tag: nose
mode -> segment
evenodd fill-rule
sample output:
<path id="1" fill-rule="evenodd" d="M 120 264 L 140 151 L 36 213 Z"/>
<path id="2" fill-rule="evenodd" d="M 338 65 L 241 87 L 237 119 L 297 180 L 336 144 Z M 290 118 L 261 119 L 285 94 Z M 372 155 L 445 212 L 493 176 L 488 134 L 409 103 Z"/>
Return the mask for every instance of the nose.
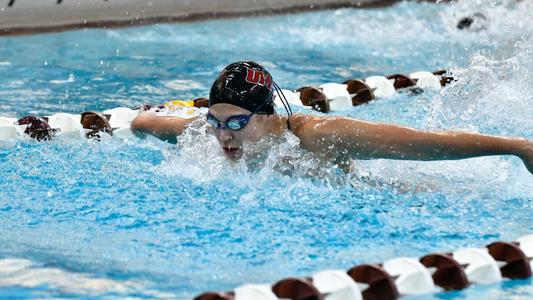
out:
<path id="1" fill-rule="evenodd" d="M 233 134 L 232 130 L 230 130 L 225 128 L 221 128 L 216 130 L 217 131 L 217 136 L 220 142 L 227 142 L 233 140 L 234 137 Z"/>

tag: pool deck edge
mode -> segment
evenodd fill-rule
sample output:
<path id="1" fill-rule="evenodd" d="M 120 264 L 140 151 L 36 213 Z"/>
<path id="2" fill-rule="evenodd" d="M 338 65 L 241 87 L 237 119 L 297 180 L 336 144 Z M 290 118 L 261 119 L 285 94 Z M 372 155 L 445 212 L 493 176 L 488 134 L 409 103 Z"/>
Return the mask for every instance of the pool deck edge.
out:
<path id="1" fill-rule="evenodd" d="M 112 19 L 108 17 L 101 17 L 96 15 L 97 10 L 93 11 L 96 16 L 76 19 L 62 19 L 57 16 L 48 16 L 49 20 L 45 19 L 39 20 L 38 16 L 28 24 L 20 25 L 20 18 L 13 24 L 9 24 L 9 20 L 0 23 L 0 36 L 28 35 L 30 34 L 49 33 L 88 28 L 117 28 L 147 25 L 162 23 L 191 22 L 203 21 L 213 19 L 236 18 L 245 16 L 250 17 L 287 14 L 323 10 L 345 8 L 376 8 L 390 6 L 400 2 L 399 0 L 316 0 L 302 1 L 294 0 L 292 1 L 275 1 L 271 4 L 265 5 L 251 5 L 244 7 L 238 4 L 234 10 L 222 10 L 215 7 L 210 11 L 199 7 L 182 10 L 164 15 L 163 12 L 147 12 L 143 10 L 137 14 L 133 12 L 128 13 L 128 7 L 123 8 L 127 16 L 117 13 L 117 17 Z M 24 18 L 29 18 L 29 13 L 25 13 L 21 8 L 17 8 Z M 8 13 L 9 9 L 2 9 L 0 16 Z M 437 2 L 428 0 L 418 2 Z M 228 0 L 238 2 L 240 0 Z"/>

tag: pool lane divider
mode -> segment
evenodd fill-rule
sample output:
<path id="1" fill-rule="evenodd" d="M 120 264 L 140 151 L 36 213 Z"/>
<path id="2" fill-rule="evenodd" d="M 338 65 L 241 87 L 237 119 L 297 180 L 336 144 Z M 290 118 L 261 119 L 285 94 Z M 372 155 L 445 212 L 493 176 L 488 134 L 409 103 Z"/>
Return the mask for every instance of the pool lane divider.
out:
<path id="1" fill-rule="evenodd" d="M 103 133 L 126 139 L 135 137 L 130 127 L 133 120 L 142 110 L 149 110 L 160 115 L 173 116 L 184 118 L 192 118 L 202 114 L 208 105 L 208 98 L 198 98 L 190 101 L 173 100 L 163 105 L 153 106 L 145 105 L 141 108 L 133 109 L 125 107 L 118 107 L 101 112 L 84 112 L 79 115 L 66 113 L 57 113 L 50 116 L 25 116 L 19 119 L 0 117 L 0 141 L 4 141 L 27 137 L 40 141 L 56 139 L 100 138 Z M 371 76 L 364 79 L 354 79 L 348 80 L 341 84 L 337 83 L 326 83 L 317 87 L 311 86 L 305 86 L 295 90 L 282 90 L 291 105 L 307 107 L 320 112 L 324 113 L 345 111 L 377 99 L 390 97 L 398 93 L 408 92 L 412 94 L 418 94 L 426 90 L 434 90 L 446 85 L 455 79 L 444 70 L 433 72 L 420 71 L 412 73 L 408 76 L 397 74 L 386 76 Z M 280 99 L 276 95 L 274 101 L 277 107 L 281 105 Z"/>
<path id="2" fill-rule="evenodd" d="M 352 79 L 344 81 L 342 84 L 334 83 L 328 83 L 317 86 L 304 86 L 294 90 L 282 90 L 287 99 L 290 104 L 294 105 L 310 107 L 314 110 L 324 113 L 344 111 L 350 109 L 354 106 L 365 104 L 371 101 L 391 97 L 399 93 L 407 93 L 411 95 L 416 95 L 421 93 L 425 90 L 437 90 L 449 84 L 456 79 L 445 70 L 439 70 L 434 72 L 421 71 L 413 72 L 408 76 L 401 74 L 396 74 L 385 76 L 372 76 L 362 79 Z M 275 95 L 275 102 L 277 106 L 282 106 L 281 100 Z"/>
<path id="3" fill-rule="evenodd" d="M 291 277 L 280 280 L 272 285 L 264 284 L 244 284 L 228 292 L 207 292 L 196 296 L 193 300 L 278 300 L 282 299 L 299 300 L 393 300 L 403 296 L 429 294 L 438 292 L 464 289 L 473 284 L 493 284 L 503 280 L 522 279 L 530 278 L 532 274 L 533 262 L 533 234 L 520 237 L 516 242 L 504 242 L 500 241 L 492 243 L 483 248 L 465 248 L 457 250 L 452 253 L 434 253 L 426 255 L 419 259 L 407 257 L 394 258 L 379 264 L 365 264 L 352 267 L 348 271 L 336 270 L 328 270 L 319 272 L 310 277 L 301 278 Z"/>

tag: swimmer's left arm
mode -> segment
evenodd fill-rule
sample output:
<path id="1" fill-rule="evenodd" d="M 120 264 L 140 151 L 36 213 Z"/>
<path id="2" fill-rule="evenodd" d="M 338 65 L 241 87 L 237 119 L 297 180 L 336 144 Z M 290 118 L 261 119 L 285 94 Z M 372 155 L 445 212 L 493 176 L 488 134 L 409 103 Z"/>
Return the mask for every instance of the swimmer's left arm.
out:
<path id="1" fill-rule="evenodd" d="M 381 158 L 411 160 L 455 160 L 481 156 L 498 155 L 516 155 L 522 159 L 529 171 L 533 173 L 533 142 L 525 139 L 494 136 L 471 133 L 453 132 L 429 132 L 395 125 L 367 122 L 349 118 L 339 117 L 320 117 L 304 115 L 296 115 L 291 117 L 291 126 L 296 135 L 300 138 L 302 146 L 313 152 L 321 153 L 332 158 L 351 158 L 364 159 Z"/>

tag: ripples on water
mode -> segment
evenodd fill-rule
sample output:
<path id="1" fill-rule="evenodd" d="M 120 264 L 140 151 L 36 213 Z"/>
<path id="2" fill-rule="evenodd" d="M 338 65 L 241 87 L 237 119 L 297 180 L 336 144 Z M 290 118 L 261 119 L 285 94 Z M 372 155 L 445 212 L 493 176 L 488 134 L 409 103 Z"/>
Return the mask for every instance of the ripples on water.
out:
<path id="1" fill-rule="evenodd" d="M 320 165 L 313 156 L 299 149 L 294 136 L 265 154 L 266 165 L 254 169 L 243 163 L 231 164 L 222 157 L 216 141 L 196 126 L 181 137 L 177 147 L 151 139 L 124 142 L 109 138 L 100 143 L 88 141 L 16 142 L 0 146 L 0 245 L 0 263 L 6 265 L 13 258 L 30 260 L 15 261 L 16 273 L 0 272 L 0 294 L 9 296 L 122 295 L 153 297 L 188 297 L 207 289 L 230 289 L 244 282 L 272 282 L 288 275 L 306 275 L 325 268 L 347 268 L 357 263 L 382 261 L 400 255 L 419 256 L 432 251 L 450 250 L 465 246 L 481 246 L 496 239 L 512 239 L 532 231 L 533 179 L 517 158 L 495 157 L 448 162 L 356 161 L 357 171 L 343 176 L 336 168 Z M 533 67 L 532 2 L 472 1 L 437 6 L 424 3 L 404 3 L 391 8 L 372 10 L 339 10 L 294 15 L 153 26 L 116 30 L 90 30 L 0 39 L 0 116 L 14 116 L 32 113 L 78 112 L 204 96 L 218 70 L 235 59 L 254 59 L 266 64 L 282 87 L 294 88 L 302 85 L 344 81 L 348 78 L 449 68 L 459 80 L 441 91 L 412 97 L 402 94 L 342 113 L 356 118 L 395 123 L 421 128 L 466 130 L 533 138 L 533 88 L 530 83 Z M 463 292 L 436 296 L 440 298 L 468 297 L 474 299 L 516 295 L 533 295 L 528 281 L 487 287 L 475 287 Z M 476 33 L 457 31 L 454 24 L 466 13 L 481 11 L 491 20 L 486 31 Z M 295 161 L 291 175 L 273 166 L 288 156 Z M 59 283 L 47 275 L 56 270 L 63 272 Z M 73 278 L 91 285 L 81 287 Z"/>

